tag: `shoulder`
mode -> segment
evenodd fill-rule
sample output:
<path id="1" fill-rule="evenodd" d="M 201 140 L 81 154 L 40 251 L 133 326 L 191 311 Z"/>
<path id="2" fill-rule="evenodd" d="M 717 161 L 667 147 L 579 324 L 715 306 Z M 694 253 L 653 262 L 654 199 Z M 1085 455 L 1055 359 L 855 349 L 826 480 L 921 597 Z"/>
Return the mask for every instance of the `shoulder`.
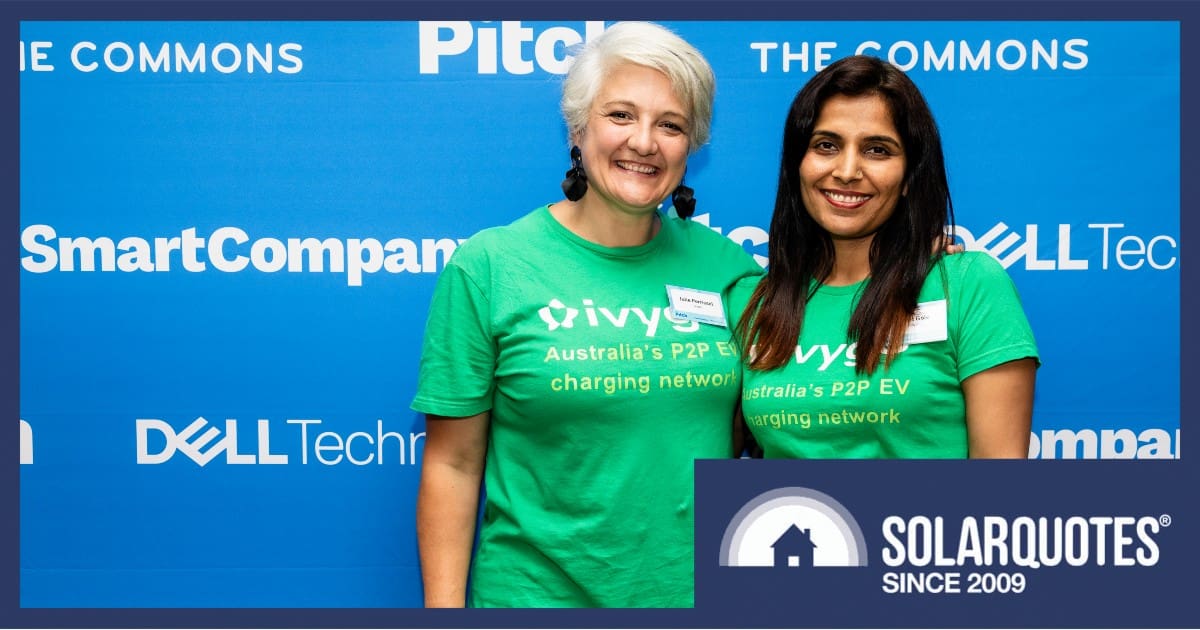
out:
<path id="1" fill-rule="evenodd" d="M 543 206 L 506 225 L 490 227 L 479 231 L 460 243 L 446 265 L 475 270 L 481 266 L 486 267 L 492 259 L 511 254 L 515 250 L 525 247 L 533 236 L 542 232 L 546 207 Z"/>
<path id="2" fill-rule="evenodd" d="M 718 249 L 729 247 L 742 251 L 740 247 L 708 226 L 694 221 L 671 217 L 663 216 L 662 220 L 664 228 L 669 230 L 696 246 L 710 247 Z"/>
<path id="3" fill-rule="evenodd" d="M 967 251 L 958 254 L 941 256 L 937 266 L 945 275 L 951 284 L 968 283 L 990 284 L 995 282 L 1008 283 L 1012 281 L 1002 264 L 988 253 L 979 251 Z"/>
<path id="4" fill-rule="evenodd" d="M 663 217 L 663 229 L 671 232 L 673 240 L 677 242 L 684 253 L 693 257 L 702 257 L 701 261 L 715 272 L 727 269 L 735 273 L 731 279 L 747 275 L 759 275 L 764 270 L 742 246 L 707 226 L 693 221 L 670 217 Z"/>
<path id="5" fill-rule="evenodd" d="M 758 285 L 764 280 L 765 275 L 761 276 L 749 276 L 740 279 L 731 286 L 728 299 L 731 312 L 737 315 L 744 311 Z"/>

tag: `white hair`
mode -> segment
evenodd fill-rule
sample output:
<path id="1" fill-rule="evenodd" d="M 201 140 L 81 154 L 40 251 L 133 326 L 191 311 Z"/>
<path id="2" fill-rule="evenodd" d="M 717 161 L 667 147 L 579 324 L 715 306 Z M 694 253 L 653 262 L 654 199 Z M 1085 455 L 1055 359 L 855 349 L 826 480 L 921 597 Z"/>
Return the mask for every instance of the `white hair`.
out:
<path id="1" fill-rule="evenodd" d="M 676 96 L 687 109 L 689 149 L 692 153 L 708 142 L 715 89 L 715 77 L 709 63 L 696 48 L 665 27 L 650 22 L 619 22 L 609 27 L 599 36 L 583 46 L 575 57 L 563 83 L 561 110 L 571 138 L 575 138 L 586 125 L 593 102 L 603 83 L 613 68 L 625 64 L 634 64 L 658 70 L 667 77 Z"/>

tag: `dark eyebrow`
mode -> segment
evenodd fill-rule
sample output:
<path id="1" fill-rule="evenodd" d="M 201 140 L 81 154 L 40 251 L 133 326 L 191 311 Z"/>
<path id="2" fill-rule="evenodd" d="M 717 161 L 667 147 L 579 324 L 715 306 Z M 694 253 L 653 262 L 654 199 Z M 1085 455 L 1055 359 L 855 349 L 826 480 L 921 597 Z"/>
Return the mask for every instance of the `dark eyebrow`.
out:
<path id="1" fill-rule="evenodd" d="M 901 143 L 896 139 L 890 136 L 882 135 L 868 136 L 863 140 L 869 142 L 881 142 L 892 145 L 898 148 L 902 147 Z M 817 129 L 812 132 L 813 137 L 826 137 L 843 142 L 844 138 L 836 132 L 825 130 Z"/>

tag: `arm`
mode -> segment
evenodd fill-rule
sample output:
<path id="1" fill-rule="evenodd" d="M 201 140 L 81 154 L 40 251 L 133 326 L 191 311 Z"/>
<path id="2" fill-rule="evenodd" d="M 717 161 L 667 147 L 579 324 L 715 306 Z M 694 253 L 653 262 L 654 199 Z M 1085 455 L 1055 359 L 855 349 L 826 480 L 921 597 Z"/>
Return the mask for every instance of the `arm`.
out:
<path id="1" fill-rule="evenodd" d="M 476 525 L 480 489 L 486 453 L 490 411 L 473 416 L 457 419 L 427 414 L 426 434 L 416 513 L 418 544 L 426 607 L 464 607 L 466 598 L 466 589 Z"/>
<path id="2" fill-rule="evenodd" d="M 1035 376 L 1037 362 L 1031 358 L 1006 362 L 975 374 L 963 381 L 962 385 L 966 408 L 969 458 L 1028 458 Z"/>

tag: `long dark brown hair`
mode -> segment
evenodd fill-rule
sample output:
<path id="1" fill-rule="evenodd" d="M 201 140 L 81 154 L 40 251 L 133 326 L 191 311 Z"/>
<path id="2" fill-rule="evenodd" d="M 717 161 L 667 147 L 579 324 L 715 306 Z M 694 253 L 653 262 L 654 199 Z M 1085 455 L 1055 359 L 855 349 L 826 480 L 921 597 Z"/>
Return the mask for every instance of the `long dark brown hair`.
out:
<path id="1" fill-rule="evenodd" d="M 754 347 L 749 363 L 750 369 L 767 370 L 782 366 L 792 358 L 808 301 L 833 270 L 834 252 L 831 235 L 816 223 L 804 206 L 799 171 L 823 105 L 833 96 L 879 96 L 887 103 L 906 155 L 903 185 L 907 189 L 889 219 L 876 231 L 869 253 L 870 277 L 849 323 L 848 337 L 856 342 L 856 373 L 869 374 L 875 370 L 886 348 L 900 348 L 924 281 L 941 253 L 940 244 L 948 226 L 953 230 L 954 220 L 939 131 L 927 103 L 914 83 L 898 67 L 874 57 L 858 55 L 841 59 L 816 74 L 799 92 L 791 104 L 785 125 L 776 201 L 769 231 L 769 263 L 765 277 L 756 288 L 737 326 L 737 336 L 745 348 Z M 896 353 L 887 356 L 888 365 Z"/>

